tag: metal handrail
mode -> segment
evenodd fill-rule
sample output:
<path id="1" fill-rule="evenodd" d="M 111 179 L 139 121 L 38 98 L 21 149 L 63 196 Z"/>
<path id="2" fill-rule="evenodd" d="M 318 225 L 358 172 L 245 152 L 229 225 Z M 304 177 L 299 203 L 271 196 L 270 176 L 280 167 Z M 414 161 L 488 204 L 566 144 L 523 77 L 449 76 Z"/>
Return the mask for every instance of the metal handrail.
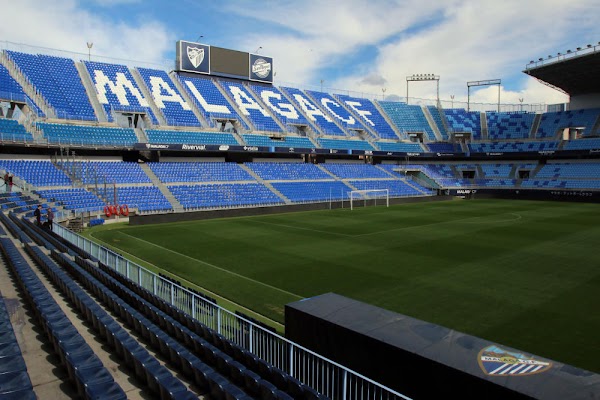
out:
<path id="1" fill-rule="evenodd" d="M 106 265 L 147 289 L 189 315 L 190 304 L 192 316 L 239 345 L 244 346 L 259 357 L 285 371 L 297 379 L 330 398 L 343 400 L 356 399 L 366 400 L 401 399 L 409 400 L 411 399 L 361 374 L 343 366 L 287 339 L 205 299 L 185 288 L 146 269 L 109 249 L 89 240 L 58 224 L 54 231 L 65 239 L 95 256 Z M 245 334 L 241 336 L 235 331 L 240 327 Z M 315 375 L 316 369 L 321 370 Z"/>

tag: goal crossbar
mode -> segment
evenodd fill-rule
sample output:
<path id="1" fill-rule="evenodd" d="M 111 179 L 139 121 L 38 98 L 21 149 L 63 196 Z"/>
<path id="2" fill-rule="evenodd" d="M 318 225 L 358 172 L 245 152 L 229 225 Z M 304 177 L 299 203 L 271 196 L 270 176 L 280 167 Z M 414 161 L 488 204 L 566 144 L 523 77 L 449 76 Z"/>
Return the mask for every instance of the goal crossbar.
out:
<path id="1" fill-rule="evenodd" d="M 385 203 L 386 207 L 389 207 L 389 189 L 369 189 L 365 190 L 353 190 L 349 192 L 350 202 L 350 207 L 353 211 L 354 202 L 358 200 L 364 200 L 366 205 L 366 200 L 375 200 L 375 205 L 377 205 L 377 199 L 385 199 Z"/>

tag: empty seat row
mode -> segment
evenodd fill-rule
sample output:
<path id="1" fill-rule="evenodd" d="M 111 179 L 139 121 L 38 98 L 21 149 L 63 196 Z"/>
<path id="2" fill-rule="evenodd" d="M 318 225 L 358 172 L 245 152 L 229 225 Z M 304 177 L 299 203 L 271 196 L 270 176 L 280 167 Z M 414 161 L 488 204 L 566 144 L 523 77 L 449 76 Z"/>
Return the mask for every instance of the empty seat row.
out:
<path id="1" fill-rule="evenodd" d="M 250 352 L 231 342 L 221 335 L 160 299 L 105 265 L 99 263 L 100 269 L 90 261 L 77 256 L 76 263 L 93 276 L 100 282 L 145 315 L 154 323 L 158 325 L 190 350 L 201 356 L 205 361 L 252 395 L 265 399 L 286 399 L 292 397 L 296 399 L 317 399 L 322 397 L 309 387 L 303 384 L 283 371 L 270 365 Z"/>
<path id="2" fill-rule="evenodd" d="M 135 376 L 155 394 L 162 399 L 190 399 L 195 397 L 186 387 L 152 356 L 133 338 L 103 309 L 64 271 L 49 257 L 40 248 L 28 246 L 27 250 L 30 255 L 41 267 L 53 282 L 101 337 L 105 340 L 119 358 L 123 360 L 126 365 L 135 372 Z M 95 356 L 90 358 L 85 357 L 86 362 L 96 364 L 100 361 Z M 62 257 L 57 252 L 53 250 L 52 257 Z"/>
<path id="3" fill-rule="evenodd" d="M 217 399 L 247 399 L 251 398 L 239 388 L 196 356 L 200 352 L 188 350 L 167 332 L 135 308 L 124 292 L 115 291 L 114 287 L 105 285 L 111 281 L 97 279 L 103 277 L 81 267 L 83 258 L 76 257 L 78 262 L 74 262 L 60 254 L 53 251 L 52 257 L 93 294 L 124 320 L 127 325 L 141 336 L 150 346 L 167 359 L 169 363 L 201 389 L 210 393 L 211 397 Z M 192 394 L 187 394 L 184 386 L 171 376 L 165 382 L 165 388 L 160 390 L 161 398 L 192 398 Z M 146 361 L 147 356 L 139 357 L 139 364 L 142 366 L 153 361 Z M 137 365 L 138 361 L 135 352 L 133 363 Z M 168 396 L 163 395 L 166 388 L 168 392 Z"/>
<path id="4" fill-rule="evenodd" d="M 126 395 L 107 370 L 55 301 L 11 240 L 7 238 L 0 238 L 0 248 L 7 260 L 8 264 L 25 295 L 26 299 L 31 306 L 38 322 L 69 373 L 70 379 L 75 383 L 79 395 L 87 399 L 126 399 Z M 25 381 L 22 386 L 26 387 Z"/>
<path id="5" fill-rule="evenodd" d="M 13 327 L 2 295 L 0 293 L 0 399 L 22 399 L 27 400 L 36 398 L 23 356 L 15 335 Z M 3 229 L 0 235 L 5 235 Z"/>

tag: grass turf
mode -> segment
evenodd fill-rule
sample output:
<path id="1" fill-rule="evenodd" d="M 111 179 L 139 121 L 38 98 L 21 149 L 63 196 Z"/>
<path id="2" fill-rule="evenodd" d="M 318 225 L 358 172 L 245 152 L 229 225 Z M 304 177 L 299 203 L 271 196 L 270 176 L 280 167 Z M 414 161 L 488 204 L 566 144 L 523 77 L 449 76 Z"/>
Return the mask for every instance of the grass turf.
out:
<path id="1" fill-rule="evenodd" d="M 286 303 L 330 291 L 503 344 L 600 373 L 600 262 L 597 254 L 600 242 L 600 206 L 593 204 L 492 200 L 473 200 L 409 204 L 400 206 L 311 212 L 188 222 L 145 226 L 106 226 L 91 233 L 94 237 L 279 322 L 283 322 L 283 308 Z"/>

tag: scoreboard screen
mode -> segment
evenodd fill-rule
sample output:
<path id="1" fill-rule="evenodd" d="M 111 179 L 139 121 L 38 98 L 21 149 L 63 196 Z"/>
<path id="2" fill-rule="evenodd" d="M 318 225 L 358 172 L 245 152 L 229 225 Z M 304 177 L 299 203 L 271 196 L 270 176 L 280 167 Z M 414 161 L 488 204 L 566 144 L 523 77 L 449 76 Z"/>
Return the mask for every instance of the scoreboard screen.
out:
<path id="1" fill-rule="evenodd" d="M 235 50 L 227 49 L 198 43 L 183 41 L 178 41 L 176 51 L 176 71 L 188 72 L 240 79 L 272 83 L 273 79 L 273 58 Z"/>
<path id="2" fill-rule="evenodd" d="M 236 51 L 213 46 L 211 46 L 210 56 L 211 74 L 216 75 L 246 79 L 248 79 L 249 73 L 249 57 L 247 52 Z"/>

